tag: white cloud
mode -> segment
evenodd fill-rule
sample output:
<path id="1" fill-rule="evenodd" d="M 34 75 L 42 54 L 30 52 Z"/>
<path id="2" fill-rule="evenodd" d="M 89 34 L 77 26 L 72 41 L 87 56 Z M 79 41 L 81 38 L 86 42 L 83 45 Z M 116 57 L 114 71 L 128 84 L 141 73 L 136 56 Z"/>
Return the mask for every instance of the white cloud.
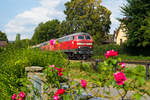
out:
<path id="1" fill-rule="evenodd" d="M 19 14 L 14 17 L 14 19 L 10 20 L 6 26 L 5 24 L 5 32 L 7 33 L 9 41 L 10 40 L 15 40 L 15 37 L 17 33 L 20 33 L 21 34 L 21 38 L 23 39 L 29 37 L 27 38 L 31 38 L 35 28 L 40 22 L 45 22 L 52 19 L 56 19 L 56 18 L 60 20 L 62 20 L 66 17 L 65 16 L 63 12 L 63 10 L 58 10 L 58 8 L 64 6 L 64 3 L 68 1 L 69 0 L 41 0 L 37 1 L 40 2 L 40 6 L 33 8 L 30 9 L 32 10 L 24 11 L 24 12 Z"/>
<path id="2" fill-rule="evenodd" d="M 116 27 L 117 28 L 118 28 L 120 24 L 120 22 L 116 19 L 118 18 L 122 18 L 123 16 L 121 14 L 121 8 L 119 7 L 124 6 L 122 5 L 126 3 L 126 0 L 103 0 L 102 5 L 103 5 L 109 9 L 112 13 L 111 17 L 110 15 L 111 20 L 111 24 L 112 22 L 110 32 L 112 34 Z"/>
<path id="3" fill-rule="evenodd" d="M 17 15 L 11 20 L 9 21 L 7 25 L 5 25 L 5 30 L 3 30 L 7 33 L 9 41 L 10 40 L 15 40 L 16 34 L 19 33 L 21 34 L 21 38 L 23 39 L 29 37 L 27 38 L 31 38 L 33 34 L 35 27 L 41 22 L 45 22 L 49 20 L 56 19 L 62 20 L 66 17 L 65 16 L 63 12 L 63 9 L 60 8 L 63 8 L 65 2 L 69 1 L 71 0 L 37 0 L 40 4 L 41 5 L 34 8 L 30 8 L 32 9 L 23 12 Z M 112 23 L 110 33 L 113 33 L 113 30 L 117 27 L 119 26 L 119 22 L 115 19 L 122 16 L 120 14 L 120 6 L 126 1 L 124 0 L 103 0 L 102 5 L 103 5 L 112 11 L 111 19 Z"/>

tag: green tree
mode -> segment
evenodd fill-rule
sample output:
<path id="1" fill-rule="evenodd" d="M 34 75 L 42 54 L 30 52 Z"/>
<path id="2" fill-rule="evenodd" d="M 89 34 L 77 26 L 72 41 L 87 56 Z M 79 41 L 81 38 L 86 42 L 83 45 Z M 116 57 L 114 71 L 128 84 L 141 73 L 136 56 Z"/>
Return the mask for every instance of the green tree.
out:
<path id="1" fill-rule="evenodd" d="M 35 30 L 34 35 L 33 35 L 31 40 L 33 40 L 31 41 L 35 43 L 35 44 L 47 41 L 53 38 L 58 38 L 59 34 L 58 32 L 60 23 L 57 19 L 49 21 L 48 21 L 45 23 L 41 23 L 37 26 Z"/>
<path id="2" fill-rule="evenodd" d="M 20 36 L 19 32 L 16 36 L 16 41 L 19 41 L 20 40 Z"/>
<path id="3" fill-rule="evenodd" d="M 122 7 L 122 13 L 124 14 L 125 18 L 122 20 L 121 20 L 125 25 L 126 30 L 128 38 L 127 44 L 130 46 L 135 47 L 143 47 L 150 46 L 150 0 L 127 0 L 127 4 Z"/>
<path id="4" fill-rule="evenodd" d="M 8 40 L 6 35 L 7 34 L 0 31 L 0 41 L 7 41 L 8 43 Z"/>
<path id="5" fill-rule="evenodd" d="M 28 48 L 29 46 L 30 40 L 28 39 L 24 39 L 22 40 L 16 41 L 14 45 L 16 48 Z"/>
<path id="6" fill-rule="evenodd" d="M 70 34 L 76 32 L 87 32 L 92 35 L 94 39 L 97 44 L 101 43 L 106 37 L 109 31 L 111 22 L 110 19 L 111 12 L 106 8 L 104 6 L 100 5 L 101 1 L 102 0 L 71 0 L 65 4 L 66 10 L 63 12 L 66 14 L 66 18 L 65 25 L 68 27 L 65 27 L 69 29 L 64 32 L 65 33 Z"/>

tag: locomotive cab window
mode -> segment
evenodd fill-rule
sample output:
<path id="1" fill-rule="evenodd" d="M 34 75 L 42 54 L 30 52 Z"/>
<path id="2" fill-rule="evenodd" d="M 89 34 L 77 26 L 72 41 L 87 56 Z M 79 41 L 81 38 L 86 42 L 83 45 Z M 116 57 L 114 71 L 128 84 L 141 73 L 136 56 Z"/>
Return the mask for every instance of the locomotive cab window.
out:
<path id="1" fill-rule="evenodd" d="M 78 39 L 82 39 L 80 40 L 84 39 L 84 36 L 83 35 L 79 35 L 78 38 Z"/>
<path id="2" fill-rule="evenodd" d="M 72 40 L 74 40 L 74 36 L 73 35 Z"/>
<path id="3" fill-rule="evenodd" d="M 86 40 L 90 40 L 91 39 L 90 36 L 87 35 L 85 36 Z"/>

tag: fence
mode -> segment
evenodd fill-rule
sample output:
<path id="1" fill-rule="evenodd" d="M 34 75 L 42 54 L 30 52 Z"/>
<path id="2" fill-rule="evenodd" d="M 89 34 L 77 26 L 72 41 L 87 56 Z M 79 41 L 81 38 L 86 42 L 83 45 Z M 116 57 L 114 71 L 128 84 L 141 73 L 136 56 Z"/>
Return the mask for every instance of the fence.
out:
<path id="1" fill-rule="evenodd" d="M 146 80 L 149 80 L 150 78 L 149 65 L 150 67 L 150 61 L 121 61 L 127 64 L 137 64 L 135 65 L 140 64 L 145 66 L 145 70 Z M 103 62 L 105 60 L 99 59 L 95 59 L 93 60 L 95 63 L 95 68 L 93 69 L 97 69 L 98 65 L 99 62 Z"/>

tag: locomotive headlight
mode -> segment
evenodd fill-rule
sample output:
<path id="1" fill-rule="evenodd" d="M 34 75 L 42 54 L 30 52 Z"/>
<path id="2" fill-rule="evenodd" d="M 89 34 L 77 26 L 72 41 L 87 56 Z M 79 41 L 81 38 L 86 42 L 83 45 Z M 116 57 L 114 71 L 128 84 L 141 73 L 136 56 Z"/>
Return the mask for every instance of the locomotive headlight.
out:
<path id="1" fill-rule="evenodd" d="M 84 45 L 84 43 L 77 43 L 77 45 Z"/>
<path id="2" fill-rule="evenodd" d="M 88 43 L 85 45 L 92 45 L 92 43 Z"/>

